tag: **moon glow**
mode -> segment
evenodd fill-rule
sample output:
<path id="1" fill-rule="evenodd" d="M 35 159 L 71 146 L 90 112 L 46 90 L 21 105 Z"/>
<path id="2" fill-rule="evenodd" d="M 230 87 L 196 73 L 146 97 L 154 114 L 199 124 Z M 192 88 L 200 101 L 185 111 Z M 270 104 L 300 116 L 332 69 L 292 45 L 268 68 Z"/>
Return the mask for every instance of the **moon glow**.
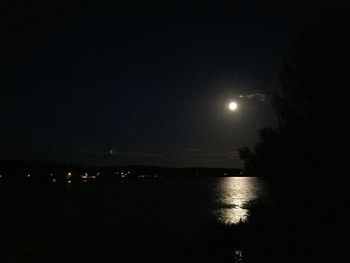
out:
<path id="1" fill-rule="evenodd" d="M 228 106 L 229 110 L 233 111 L 237 110 L 238 106 L 239 105 L 235 102 L 233 101 L 231 102 L 230 102 Z"/>

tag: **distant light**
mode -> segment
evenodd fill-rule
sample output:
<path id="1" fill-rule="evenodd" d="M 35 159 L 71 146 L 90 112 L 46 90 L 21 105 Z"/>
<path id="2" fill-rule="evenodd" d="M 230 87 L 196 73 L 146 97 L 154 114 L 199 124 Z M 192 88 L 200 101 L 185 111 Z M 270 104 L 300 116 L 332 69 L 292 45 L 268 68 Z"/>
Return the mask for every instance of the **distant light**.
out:
<path id="1" fill-rule="evenodd" d="M 67 183 L 69 183 L 69 184 L 73 181 L 68 180 Z"/>
<path id="2" fill-rule="evenodd" d="M 2 178 L 4 176 L 0 174 L 0 178 Z"/>
<path id="3" fill-rule="evenodd" d="M 70 179 L 68 178 L 72 177 L 72 173 L 70 172 L 68 172 L 66 176 L 66 179 Z"/>
<path id="4" fill-rule="evenodd" d="M 233 111 L 237 110 L 238 106 L 239 105 L 235 102 L 233 101 L 231 102 L 230 102 L 228 106 L 231 111 Z"/>
<path id="5" fill-rule="evenodd" d="M 55 183 L 56 181 L 55 177 L 54 179 L 53 177 L 52 182 Z"/>
<path id="6" fill-rule="evenodd" d="M 27 174 L 27 178 L 30 178 L 32 176 L 29 174 Z"/>

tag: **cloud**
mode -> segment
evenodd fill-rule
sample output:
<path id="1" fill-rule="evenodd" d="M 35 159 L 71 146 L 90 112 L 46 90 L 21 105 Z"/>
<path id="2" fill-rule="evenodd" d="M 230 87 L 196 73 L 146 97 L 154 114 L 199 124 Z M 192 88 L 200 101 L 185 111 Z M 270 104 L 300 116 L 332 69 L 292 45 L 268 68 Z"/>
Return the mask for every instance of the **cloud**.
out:
<path id="1" fill-rule="evenodd" d="M 238 151 L 217 153 L 207 152 L 203 152 L 197 149 L 185 149 L 185 151 L 181 153 L 176 153 L 172 154 L 166 153 L 156 153 L 134 152 L 121 152 L 115 155 L 115 159 L 126 162 L 132 164 L 137 164 L 158 165 L 163 166 L 186 167 L 223 167 L 227 168 L 232 167 L 241 167 L 241 160 L 240 162 Z"/>
<path id="2" fill-rule="evenodd" d="M 111 149 L 107 151 L 86 151 L 82 150 L 78 152 L 76 152 L 76 154 L 89 155 L 114 155 L 118 153 L 115 150 Z"/>
<path id="3" fill-rule="evenodd" d="M 252 93 L 250 94 L 242 94 L 238 96 L 239 98 L 254 99 L 258 100 L 259 101 L 263 102 L 267 100 L 267 95 L 262 93 Z"/>
<path id="4" fill-rule="evenodd" d="M 203 152 L 201 149 L 197 148 L 185 148 L 184 151 L 190 153 L 194 153 Z"/>
<path id="5" fill-rule="evenodd" d="M 178 153 L 163 153 L 141 152 L 137 151 L 131 152 L 113 152 L 113 154 L 107 152 L 86 152 L 88 151 L 80 152 L 77 157 L 80 161 L 100 165 L 129 165 L 133 164 L 146 165 L 155 165 L 169 167 L 201 167 L 236 168 L 242 168 L 242 163 L 239 157 L 238 151 L 222 152 L 209 152 L 194 148 L 188 148 Z"/>

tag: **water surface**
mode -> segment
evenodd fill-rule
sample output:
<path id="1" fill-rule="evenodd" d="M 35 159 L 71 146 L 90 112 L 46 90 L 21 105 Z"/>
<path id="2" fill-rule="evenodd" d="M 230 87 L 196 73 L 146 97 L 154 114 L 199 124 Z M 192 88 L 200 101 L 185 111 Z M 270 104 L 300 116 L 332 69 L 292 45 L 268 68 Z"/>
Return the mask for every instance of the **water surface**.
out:
<path id="1" fill-rule="evenodd" d="M 135 248 L 154 252 L 164 251 L 169 248 L 179 247 L 183 248 L 194 247 L 205 239 L 214 239 L 208 234 L 209 229 L 216 225 L 234 225 L 241 221 L 249 223 L 249 210 L 248 203 L 264 198 L 265 191 L 264 184 L 258 178 L 233 177 L 229 178 L 203 178 L 122 180 L 114 183 L 104 182 L 59 185 L 53 184 L 46 186 L 11 188 L 1 186 L 0 199 L 2 206 L 0 224 L 0 229 L 3 247 L 8 246 L 16 247 L 14 254 L 21 255 L 41 253 L 52 254 L 59 248 L 63 251 L 74 254 L 83 251 L 106 251 L 115 256 L 116 251 L 128 251 Z M 233 255 L 238 251 L 228 250 Z"/>
<path id="2" fill-rule="evenodd" d="M 247 222 L 249 215 L 248 204 L 255 201 L 260 198 L 266 198 L 266 188 L 263 183 L 261 179 L 254 177 L 230 177 L 226 178 L 220 178 L 217 183 L 215 190 L 217 194 L 215 198 L 218 206 L 214 211 L 218 221 L 222 223 L 230 225 L 232 224 L 236 224 L 240 222 Z"/>

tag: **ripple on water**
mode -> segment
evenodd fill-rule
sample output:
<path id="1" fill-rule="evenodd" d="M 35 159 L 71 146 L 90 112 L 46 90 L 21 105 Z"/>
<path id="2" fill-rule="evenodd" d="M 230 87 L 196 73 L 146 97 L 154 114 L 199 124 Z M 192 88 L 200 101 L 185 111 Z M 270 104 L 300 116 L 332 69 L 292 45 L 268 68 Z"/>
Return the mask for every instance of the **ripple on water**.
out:
<path id="1" fill-rule="evenodd" d="M 219 222 L 230 225 L 248 221 L 249 213 L 249 209 L 247 208 L 247 204 L 252 201 L 259 199 L 262 195 L 263 191 L 262 182 L 258 178 L 250 177 L 230 177 L 220 181 L 215 190 L 215 192 L 218 204 L 218 208 L 213 211 L 215 216 Z"/>

